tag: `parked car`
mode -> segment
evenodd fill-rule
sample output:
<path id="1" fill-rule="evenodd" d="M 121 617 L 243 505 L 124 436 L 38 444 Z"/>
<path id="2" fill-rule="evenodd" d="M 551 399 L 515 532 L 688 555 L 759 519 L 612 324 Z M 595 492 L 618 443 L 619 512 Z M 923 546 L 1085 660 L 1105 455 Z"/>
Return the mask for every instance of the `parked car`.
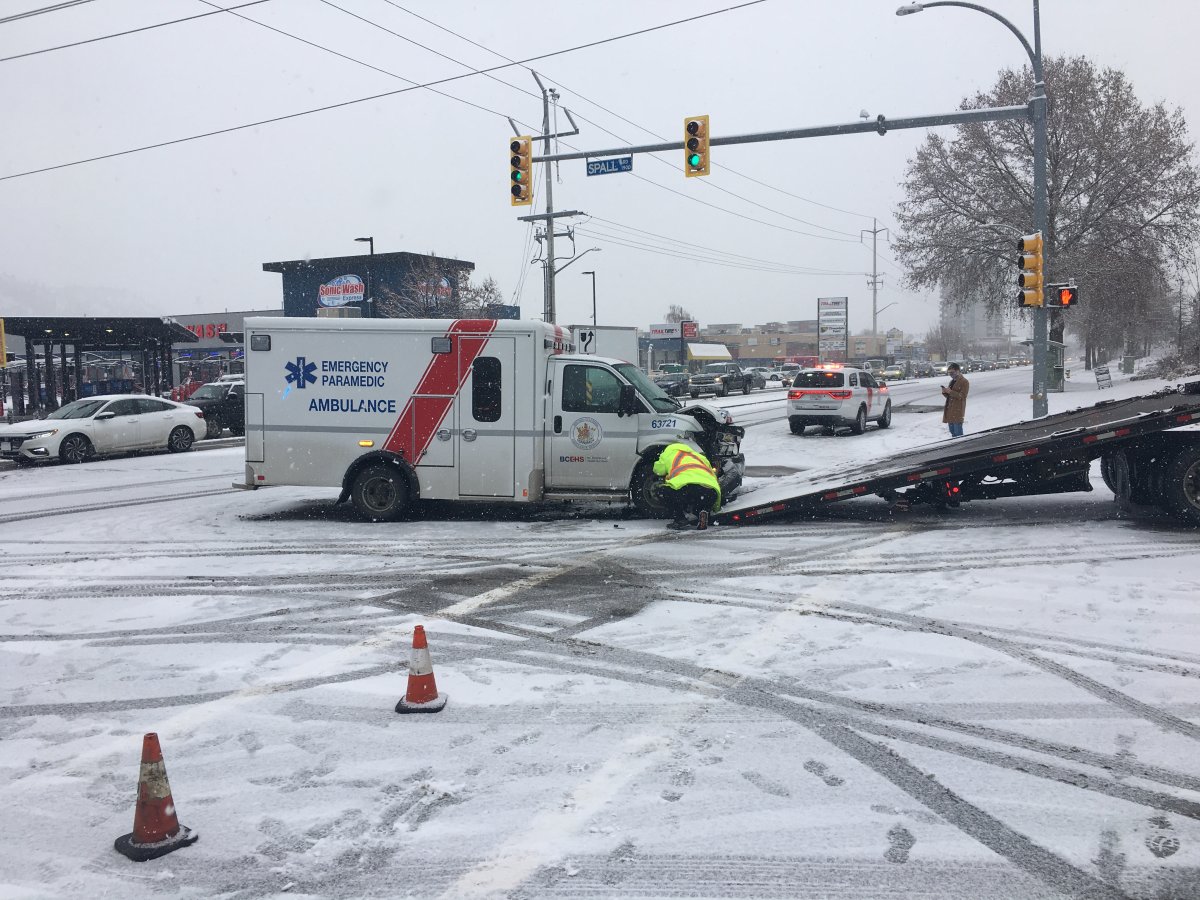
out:
<path id="1" fill-rule="evenodd" d="M 806 369 L 797 374 L 788 393 L 788 420 L 792 434 L 803 435 L 808 425 L 821 425 L 826 434 L 833 434 L 838 427 L 848 425 L 854 434 L 863 434 L 868 421 L 875 421 L 880 429 L 891 427 L 892 409 L 887 387 L 877 382 L 870 373 L 858 368 L 829 366 L 824 368 Z"/>
<path id="2" fill-rule="evenodd" d="M 679 397 L 688 393 L 689 376 L 685 373 L 665 373 L 654 377 L 654 382 L 668 397 Z"/>
<path id="3" fill-rule="evenodd" d="M 81 463 L 95 456 L 144 449 L 166 449 L 172 452 L 188 451 L 205 433 L 204 413 L 183 403 L 141 395 L 106 395 L 77 400 L 60 407 L 45 418 L 0 426 L 0 457 L 22 464 L 55 459 L 71 463 Z"/>
<path id="4" fill-rule="evenodd" d="M 745 373 L 736 363 L 711 363 L 690 378 L 689 385 L 689 394 L 694 399 L 701 395 L 710 393 L 722 397 L 739 390 L 744 394 L 749 393 L 754 379 Z"/>
<path id="5" fill-rule="evenodd" d="M 217 382 L 204 385 L 192 394 L 185 402 L 203 411 L 206 425 L 206 438 L 218 438 L 222 433 L 224 428 L 228 427 L 233 435 L 238 436 L 244 435 L 245 402 L 244 397 L 245 385 L 243 381 Z"/>
<path id="6" fill-rule="evenodd" d="M 750 367 L 743 371 L 752 376 L 752 388 L 765 389 L 767 380 L 766 377 L 770 370 L 765 367 Z"/>
<path id="7" fill-rule="evenodd" d="M 768 383 L 778 383 L 785 387 L 791 385 L 791 373 L 785 373 L 780 369 L 776 368 L 768 371 L 766 378 Z"/>

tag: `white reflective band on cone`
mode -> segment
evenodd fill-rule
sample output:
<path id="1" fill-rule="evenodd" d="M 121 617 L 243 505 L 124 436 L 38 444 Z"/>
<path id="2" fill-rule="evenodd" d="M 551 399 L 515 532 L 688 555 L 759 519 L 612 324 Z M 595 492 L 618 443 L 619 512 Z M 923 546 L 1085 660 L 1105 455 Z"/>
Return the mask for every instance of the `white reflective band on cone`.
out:
<path id="1" fill-rule="evenodd" d="M 427 648 L 418 649 L 413 648 L 410 659 L 410 675 L 415 676 L 428 675 L 433 673 L 431 658 Z"/>

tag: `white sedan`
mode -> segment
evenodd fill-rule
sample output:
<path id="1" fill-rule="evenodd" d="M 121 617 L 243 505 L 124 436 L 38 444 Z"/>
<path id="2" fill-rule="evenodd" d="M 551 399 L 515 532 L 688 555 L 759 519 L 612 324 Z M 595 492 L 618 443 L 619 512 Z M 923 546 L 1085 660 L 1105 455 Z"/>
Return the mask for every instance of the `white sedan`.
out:
<path id="1" fill-rule="evenodd" d="M 0 425 L 0 457 L 22 463 L 55 459 L 78 464 L 96 455 L 147 449 L 166 449 L 172 452 L 185 452 L 206 433 L 203 413 L 193 406 L 143 395 L 108 395 L 72 401 L 43 418 L 10 425 Z"/>

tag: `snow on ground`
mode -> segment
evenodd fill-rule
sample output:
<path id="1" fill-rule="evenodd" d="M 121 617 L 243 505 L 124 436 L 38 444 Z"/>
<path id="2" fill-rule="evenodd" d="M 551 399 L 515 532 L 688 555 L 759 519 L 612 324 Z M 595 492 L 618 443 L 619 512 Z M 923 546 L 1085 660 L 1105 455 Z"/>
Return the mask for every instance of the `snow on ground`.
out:
<path id="1" fill-rule="evenodd" d="M 0 893 L 6 896 L 233 897 L 1200 897 L 1200 535 L 1164 517 L 1123 516 L 1099 482 L 1095 493 L 971 504 L 946 516 L 923 510 L 898 518 L 877 501 L 848 502 L 825 519 L 676 534 L 616 511 L 438 511 L 399 525 L 365 525 L 332 504 L 336 491 L 289 488 L 240 493 L 238 448 L 0 472 L 0 804 Z M 892 430 L 855 437 L 791 436 L 782 417 L 782 392 L 727 401 L 749 428 L 745 446 L 750 465 L 813 468 L 876 458 L 943 437 L 937 412 L 898 412 Z M 142 733 L 159 732 L 181 822 L 200 831 L 199 843 L 149 863 L 130 863 L 111 844 L 131 828 Z M 1028 369 L 973 375 L 967 432 L 1028 417 Z M 424 623 L 446 709 L 437 715 L 396 716 L 413 626 Z M 1078 371 L 1051 411 L 1154 390 L 1160 383 L 1123 381 L 1100 393 Z M 893 386 L 896 405 L 936 406 L 941 379 Z"/>

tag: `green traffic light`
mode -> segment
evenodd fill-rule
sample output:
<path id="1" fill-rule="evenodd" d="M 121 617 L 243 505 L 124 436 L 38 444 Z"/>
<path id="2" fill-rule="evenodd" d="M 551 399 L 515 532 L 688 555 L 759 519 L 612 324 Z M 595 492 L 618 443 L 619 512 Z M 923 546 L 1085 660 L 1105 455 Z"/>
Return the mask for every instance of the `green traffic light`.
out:
<path id="1" fill-rule="evenodd" d="M 698 168 L 701 164 L 701 158 L 700 154 L 693 153 L 688 156 L 688 165 L 694 168 Z"/>

